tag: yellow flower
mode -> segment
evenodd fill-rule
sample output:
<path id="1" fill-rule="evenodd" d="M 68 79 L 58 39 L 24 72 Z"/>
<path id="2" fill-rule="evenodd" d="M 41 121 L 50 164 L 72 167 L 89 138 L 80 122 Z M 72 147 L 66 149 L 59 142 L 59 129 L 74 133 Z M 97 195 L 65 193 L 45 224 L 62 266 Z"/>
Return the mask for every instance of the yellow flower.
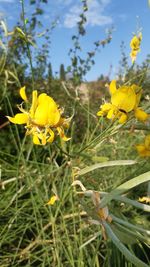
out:
<path id="1" fill-rule="evenodd" d="M 150 197 L 141 197 L 140 199 L 139 197 L 139 202 L 143 202 L 150 203 Z"/>
<path id="2" fill-rule="evenodd" d="M 58 200 L 58 196 L 57 195 L 53 195 L 46 204 L 47 205 L 54 205 L 57 200 Z"/>
<path id="3" fill-rule="evenodd" d="M 128 113 L 134 110 L 134 114 L 137 119 L 143 121 L 148 120 L 146 119 L 150 116 L 140 108 L 138 108 L 138 107 L 140 100 L 142 91 L 141 87 L 138 86 L 134 84 L 130 86 L 123 85 L 117 89 L 116 86 L 116 82 L 117 81 L 113 80 L 110 84 L 109 89 L 111 97 L 111 103 L 106 103 L 100 106 L 100 111 L 96 112 L 98 116 L 105 116 L 109 119 L 118 119 L 121 124 L 125 123 L 126 122 L 128 118 Z"/>
<path id="4" fill-rule="evenodd" d="M 136 96 L 135 92 L 133 88 L 129 86 L 122 86 L 112 94 L 111 99 L 111 103 L 115 106 L 121 111 L 123 111 L 127 113 L 133 110 L 135 106 L 136 102 Z"/>
<path id="5" fill-rule="evenodd" d="M 136 148 L 140 156 L 145 157 L 150 157 L 150 135 L 147 135 L 145 138 L 144 143 L 137 145 L 136 144 Z"/>
<path id="6" fill-rule="evenodd" d="M 59 107 L 54 100 L 45 93 L 43 93 L 38 96 L 37 92 L 35 89 L 32 93 L 32 101 L 30 109 L 26 111 L 23 107 L 22 109 L 22 104 L 18 107 L 21 112 L 12 117 L 7 116 L 10 122 L 17 124 L 26 124 L 25 129 L 26 127 L 26 135 L 30 135 L 31 134 L 33 138 L 33 143 L 39 145 L 45 145 L 47 142 L 52 143 L 54 139 L 56 133 L 65 141 L 69 140 L 71 138 L 66 137 L 64 133 L 64 128 L 66 128 L 69 126 L 70 118 L 68 119 L 61 117 L 63 110 L 59 108 Z M 25 102 L 28 102 L 27 95 L 26 97 L 25 87 L 20 88 L 20 95 Z"/>
<path id="7" fill-rule="evenodd" d="M 135 36 L 133 37 L 130 43 L 131 51 L 130 56 L 132 60 L 132 64 L 136 59 L 138 51 L 139 53 L 140 51 L 140 46 L 142 38 L 142 33 L 139 33 L 138 37 L 137 35 L 133 35 Z"/>
<path id="8" fill-rule="evenodd" d="M 149 118 L 149 115 L 144 111 L 140 108 L 136 108 L 138 109 L 135 109 L 135 117 L 139 120 L 144 122 L 145 121 Z"/>

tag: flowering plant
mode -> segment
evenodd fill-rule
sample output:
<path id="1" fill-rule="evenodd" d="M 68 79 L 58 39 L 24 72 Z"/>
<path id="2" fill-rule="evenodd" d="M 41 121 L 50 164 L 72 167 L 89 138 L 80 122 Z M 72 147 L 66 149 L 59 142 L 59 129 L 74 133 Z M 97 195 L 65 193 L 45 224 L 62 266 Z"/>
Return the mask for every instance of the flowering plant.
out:
<path id="1" fill-rule="evenodd" d="M 70 118 L 66 119 L 62 117 L 63 109 L 60 108 L 53 99 L 54 98 L 49 97 L 46 93 L 43 93 L 38 96 L 37 92 L 35 89 L 32 93 L 32 102 L 29 110 L 23 109 L 22 104 L 18 107 L 21 112 L 22 113 L 18 113 L 13 117 L 7 116 L 10 122 L 17 124 L 26 124 L 25 129 L 26 127 L 26 135 L 30 135 L 31 134 L 33 139 L 33 143 L 39 145 L 44 145 L 47 143 L 52 143 L 56 134 L 60 136 L 64 141 L 68 141 L 70 138 L 66 137 L 65 133 L 64 132 L 64 128 L 68 128 L 70 120 Z M 26 87 L 22 87 L 20 90 L 20 95 L 25 102 L 28 103 L 28 99 L 26 95 L 25 88 Z"/>

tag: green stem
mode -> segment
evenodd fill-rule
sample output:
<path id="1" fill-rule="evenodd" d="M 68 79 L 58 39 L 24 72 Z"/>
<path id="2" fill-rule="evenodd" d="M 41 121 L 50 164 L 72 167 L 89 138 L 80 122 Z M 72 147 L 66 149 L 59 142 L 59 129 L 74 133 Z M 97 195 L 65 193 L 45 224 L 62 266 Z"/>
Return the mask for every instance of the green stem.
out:
<path id="1" fill-rule="evenodd" d="M 34 79 L 34 75 L 32 62 L 32 58 L 30 49 L 27 38 L 27 32 L 25 20 L 25 13 L 24 4 L 24 0 L 21 0 L 22 12 L 22 16 L 24 31 L 26 38 L 25 37 L 27 49 L 27 57 L 28 57 L 31 69 L 32 81 L 32 87 L 34 91 L 34 83 L 35 85 Z"/>

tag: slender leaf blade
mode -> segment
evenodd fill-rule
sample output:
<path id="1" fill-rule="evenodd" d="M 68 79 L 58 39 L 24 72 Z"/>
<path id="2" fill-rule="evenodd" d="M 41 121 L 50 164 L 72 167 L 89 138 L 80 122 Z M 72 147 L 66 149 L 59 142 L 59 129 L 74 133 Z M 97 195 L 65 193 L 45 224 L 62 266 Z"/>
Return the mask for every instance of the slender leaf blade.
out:
<path id="1" fill-rule="evenodd" d="M 138 163 L 134 160 L 118 160 L 114 161 L 108 161 L 100 163 L 97 163 L 90 166 L 86 167 L 78 172 L 79 177 L 80 176 L 90 172 L 99 168 L 109 167 L 116 166 L 131 165 L 136 164 L 134 163 Z"/>
<path id="2" fill-rule="evenodd" d="M 131 189 L 141 184 L 142 183 L 150 181 L 150 171 L 148 172 L 147 172 L 132 179 L 122 184 L 110 192 L 110 193 L 103 197 L 102 202 L 101 200 L 100 208 L 102 208 L 107 205 L 108 201 L 109 202 L 117 196 L 122 194 Z"/>

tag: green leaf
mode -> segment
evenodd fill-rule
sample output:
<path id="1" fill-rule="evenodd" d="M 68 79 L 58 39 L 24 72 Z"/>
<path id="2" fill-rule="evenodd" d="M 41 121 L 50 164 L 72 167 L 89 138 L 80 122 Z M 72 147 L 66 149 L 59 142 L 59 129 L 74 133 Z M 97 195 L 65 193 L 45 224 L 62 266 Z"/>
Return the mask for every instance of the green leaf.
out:
<path id="1" fill-rule="evenodd" d="M 115 196 L 114 199 L 128 204 L 133 206 L 139 209 L 141 209 L 145 211 L 146 212 L 150 212 L 150 205 L 144 204 L 134 200 L 128 198 L 124 196 Z"/>
<path id="2" fill-rule="evenodd" d="M 2 73 L 5 65 L 6 59 L 6 54 L 4 51 L 0 58 L 0 75 Z"/>
<path id="3" fill-rule="evenodd" d="M 136 225 L 132 224 L 125 220 L 123 220 L 117 217 L 112 214 L 110 214 L 111 218 L 112 218 L 113 222 L 115 222 L 119 224 L 123 225 L 128 229 L 132 229 L 134 231 L 143 232 L 141 233 L 148 235 L 146 236 L 150 235 L 150 231 L 142 228 L 141 226 Z M 149 242 L 150 244 L 150 239 Z"/>
<path id="4" fill-rule="evenodd" d="M 90 172 L 96 169 L 106 167 L 119 166 L 128 165 L 132 165 L 136 163 L 138 163 L 134 160 L 117 160 L 115 161 L 109 161 L 102 163 L 98 163 L 87 167 L 79 171 L 78 175 L 80 176 Z"/>
<path id="5" fill-rule="evenodd" d="M 110 193 L 103 197 L 102 202 L 101 200 L 100 208 L 102 208 L 107 205 L 107 203 L 111 201 L 115 197 L 122 194 L 127 191 L 141 184 L 142 183 L 150 181 L 150 171 L 149 171 L 130 180 L 117 187 L 117 188 L 111 191 Z"/>
<path id="6" fill-rule="evenodd" d="M 26 25 L 29 21 L 29 19 L 27 18 L 25 18 L 24 22 Z"/>
<path id="7" fill-rule="evenodd" d="M 122 243 L 130 245 L 137 243 L 137 240 L 134 238 L 136 237 L 134 237 L 129 234 L 122 232 L 124 231 L 119 230 L 117 226 L 113 225 L 111 225 L 111 227 L 116 236 L 119 238 Z"/>
<path id="8" fill-rule="evenodd" d="M 139 231 L 134 231 L 134 230 L 120 224 L 116 223 L 115 224 L 119 230 L 123 232 L 123 233 L 127 233 L 128 236 L 129 234 L 132 238 L 134 237 L 137 243 L 138 239 L 139 240 L 146 243 L 148 245 L 150 245 L 150 238 L 142 233 L 137 232 Z"/>
<path id="9" fill-rule="evenodd" d="M 108 162 L 109 158 L 107 157 L 97 156 L 93 156 L 92 159 L 92 161 L 97 162 L 102 162 L 100 163 L 104 162 Z"/>
<path id="10" fill-rule="evenodd" d="M 106 232 L 108 236 L 116 246 L 127 259 L 137 267 L 137 266 L 140 267 L 150 267 L 145 263 L 143 262 L 130 252 L 127 248 L 120 240 L 115 234 L 112 230 L 108 223 L 105 222 L 107 221 L 103 221 L 103 224 L 105 228 Z"/>

